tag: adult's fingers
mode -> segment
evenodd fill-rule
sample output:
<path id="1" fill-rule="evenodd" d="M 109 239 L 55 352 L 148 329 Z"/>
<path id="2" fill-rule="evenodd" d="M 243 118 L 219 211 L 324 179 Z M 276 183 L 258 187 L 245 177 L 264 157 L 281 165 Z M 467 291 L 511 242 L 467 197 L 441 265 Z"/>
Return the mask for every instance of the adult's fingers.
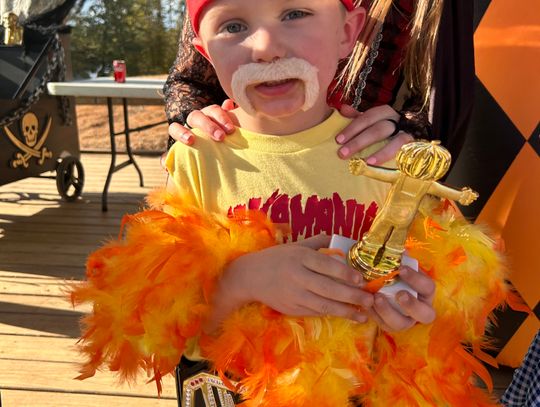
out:
<path id="1" fill-rule="evenodd" d="M 402 146 L 414 140 L 414 138 L 410 134 L 400 131 L 396 136 L 392 137 L 388 143 L 381 149 L 366 158 L 366 163 L 373 165 L 379 165 L 384 163 L 394 158 L 401 147 Z"/>
<path id="2" fill-rule="evenodd" d="M 340 109 L 340 113 L 344 116 L 348 118 L 355 118 L 362 114 L 364 112 L 360 112 L 350 105 L 346 104 L 343 104 Z"/>
<path id="3" fill-rule="evenodd" d="M 216 141 L 222 141 L 227 133 L 231 131 L 225 124 L 221 124 L 218 120 L 224 120 L 223 115 L 227 115 L 217 104 L 210 107 L 200 110 L 196 110 L 190 113 L 187 118 L 187 123 L 190 127 L 199 129 L 208 134 L 213 139 Z M 228 126 L 232 126 L 232 131 L 234 131 L 234 127 L 231 122 Z"/>
<path id="4" fill-rule="evenodd" d="M 201 109 L 201 112 L 207 116 L 211 119 L 223 129 L 227 134 L 231 134 L 235 131 L 235 127 L 230 116 L 229 115 L 226 110 L 232 110 L 230 109 L 226 109 L 222 106 L 214 104 Z M 227 100 L 222 104 L 227 107 L 231 107 Z M 234 102 L 230 101 L 232 102 L 232 108 L 234 108 Z"/>
<path id="5" fill-rule="evenodd" d="M 195 137 L 193 133 L 188 129 L 180 124 L 175 122 L 174 122 L 169 125 L 168 132 L 169 134 L 174 140 L 179 141 L 187 145 L 193 144 Z"/>
<path id="6" fill-rule="evenodd" d="M 223 110 L 228 111 L 232 110 L 236 107 L 234 101 L 231 99 L 226 99 L 222 104 L 221 106 Z"/>
<path id="7" fill-rule="evenodd" d="M 371 126 L 365 129 L 355 137 L 350 140 L 339 149 L 338 153 L 341 158 L 348 158 L 360 151 L 371 145 L 386 139 L 395 131 L 395 124 L 388 120 L 384 119 L 375 123 Z"/>
<path id="8" fill-rule="evenodd" d="M 358 114 L 351 123 L 336 136 L 336 141 L 340 144 L 344 144 L 357 136 L 365 130 L 378 122 L 388 119 L 397 120 L 399 119 L 399 114 L 391 107 L 387 105 L 382 105 L 367 110 L 361 114 Z M 387 136 L 392 133 L 393 129 L 387 134 Z"/>
<path id="9" fill-rule="evenodd" d="M 211 136 L 211 138 L 217 141 L 221 141 L 225 136 L 225 132 L 223 128 L 206 115 L 199 110 L 197 110 L 190 113 L 187 118 L 187 123 L 190 127 L 199 129 Z"/>

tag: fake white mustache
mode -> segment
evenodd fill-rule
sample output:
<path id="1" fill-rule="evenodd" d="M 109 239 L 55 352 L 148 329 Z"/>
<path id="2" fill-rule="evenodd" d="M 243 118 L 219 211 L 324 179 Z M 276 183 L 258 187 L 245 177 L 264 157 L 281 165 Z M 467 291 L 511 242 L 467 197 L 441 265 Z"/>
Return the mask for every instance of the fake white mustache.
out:
<path id="1" fill-rule="evenodd" d="M 231 83 L 233 95 L 235 102 L 247 113 L 252 115 L 257 113 L 247 95 L 247 89 L 250 85 L 254 85 L 272 81 L 280 81 L 290 79 L 298 79 L 304 82 L 305 95 L 304 99 L 304 103 L 301 109 L 305 111 L 313 107 L 319 94 L 318 69 L 304 59 L 296 58 L 283 58 L 270 63 L 253 63 L 242 65 L 234 72 Z"/>

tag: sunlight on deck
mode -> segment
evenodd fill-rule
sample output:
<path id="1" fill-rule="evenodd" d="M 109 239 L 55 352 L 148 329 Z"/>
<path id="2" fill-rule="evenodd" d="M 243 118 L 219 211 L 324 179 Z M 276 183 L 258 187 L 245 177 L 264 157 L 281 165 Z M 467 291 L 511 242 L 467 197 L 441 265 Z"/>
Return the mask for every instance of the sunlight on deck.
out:
<path id="1" fill-rule="evenodd" d="M 109 212 L 101 213 L 101 193 L 109 163 L 109 155 L 82 155 L 86 179 L 82 198 L 73 203 L 62 202 L 56 190 L 55 180 L 29 177 L 0 187 L 0 392 L 2 407 L 41 406 L 150 406 L 177 406 L 173 377 L 166 377 L 162 399 L 158 399 L 155 385 L 141 380 L 135 386 L 119 385 L 110 373 L 98 372 L 95 377 L 82 381 L 72 379 L 78 375 L 77 363 L 81 361 L 76 350 L 76 343 L 79 333 L 78 322 L 83 313 L 89 310 L 88 306 L 73 309 L 63 291 L 70 280 L 80 280 L 83 276 L 86 256 L 102 242 L 117 235 L 122 214 L 140 209 L 144 197 L 152 188 L 164 185 L 165 173 L 160 167 L 158 157 L 136 157 L 145 177 L 145 188 L 140 188 L 134 167 L 127 167 L 113 176 L 109 194 Z"/>

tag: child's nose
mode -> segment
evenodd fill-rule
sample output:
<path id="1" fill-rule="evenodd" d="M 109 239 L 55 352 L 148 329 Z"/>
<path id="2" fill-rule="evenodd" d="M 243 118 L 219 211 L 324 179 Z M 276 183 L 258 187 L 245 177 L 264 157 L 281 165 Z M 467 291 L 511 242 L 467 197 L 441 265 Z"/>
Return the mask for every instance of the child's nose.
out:
<path id="1" fill-rule="evenodd" d="M 258 29 L 253 35 L 252 42 L 252 58 L 254 62 L 271 62 L 286 56 L 286 50 L 280 37 L 269 29 Z"/>

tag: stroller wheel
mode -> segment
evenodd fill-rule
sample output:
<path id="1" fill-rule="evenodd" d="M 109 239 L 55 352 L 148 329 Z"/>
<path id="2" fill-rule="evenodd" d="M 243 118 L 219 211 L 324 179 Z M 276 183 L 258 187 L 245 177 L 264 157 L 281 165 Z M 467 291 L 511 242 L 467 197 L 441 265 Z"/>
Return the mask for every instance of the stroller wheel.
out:
<path id="1" fill-rule="evenodd" d="M 81 195 L 84 184 L 84 172 L 82 164 L 76 157 L 68 156 L 63 158 L 58 165 L 56 172 L 56 179 L 57 189 L 62 198 L 66 201 L 71 202 L 76 200 Z"/>

